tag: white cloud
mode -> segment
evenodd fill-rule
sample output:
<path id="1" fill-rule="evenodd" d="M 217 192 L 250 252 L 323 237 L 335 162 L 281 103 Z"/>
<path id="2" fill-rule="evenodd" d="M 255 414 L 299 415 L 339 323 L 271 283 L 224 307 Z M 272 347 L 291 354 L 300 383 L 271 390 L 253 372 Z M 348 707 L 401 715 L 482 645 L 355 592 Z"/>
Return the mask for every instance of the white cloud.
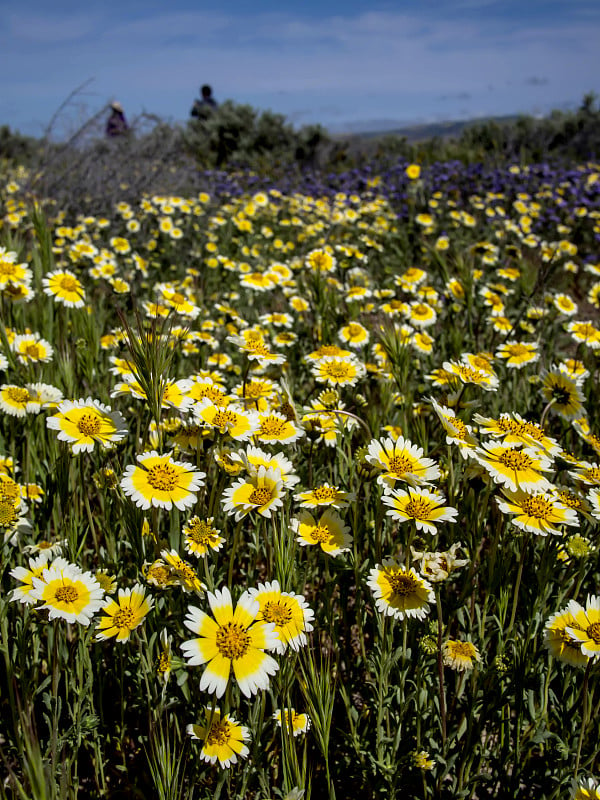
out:
<path id="1" fill-rule="evenodd" d="M 89 13 L 70 14 L 61 18 L 56 15 L 29 14 L 25 17 L 10 13 L 7 18 L 8 35 L 7 39 L 20 46 L 31 44 L 37 45 L 42 44 L 56 45 L 80 40 L 94 33 L 99 23 L 99 17 L 95 12 Z"/>
<path id="2" fill-rule="evenodd" d="M 99 106 L 116 93 L 128 107 L 184 118 L 200 83 L 213 83 L 218 98 L 229 96 L 299 115 L 334 104 L 340 115 L 351 112 L 354 117 L 387 116 L 398 107 L 430 116 L 438 114 L 441 94 L 449 115 L 464 108 L 465 94 L 470 94 L 473 109 L 493 103 L 515 110 L 526 110 L 528 103 L 564 102 L 565 97 L 576 99 L 599 82 L 600 70 L 597 49 L 599 23 L 518 24 L 513 20 L 495 20 L 483 13 L 459 19 L 435 15 L 429 10 L 407 13 L 375 10 L 352 16 L 332 15 L 313 23 L 290 13 L 258 13 L 252 16 L 177 10 L 131 19 L 120 18 L 113 6 L 111 17 L 98 10 L 70 15 L 5 16 L 7 34 L 0 34 L 0 47 L 13 68 L 5 92 L 7 104 L 28 115 L 33 102 L 39 115 L 46 107 L 48 116 L 77 84 L 92 76 Z M 463 6 L 490 11 L 492 0 L 460 0 Z M 527 85 L 526 78 L 542 74 L 549 82 L 544 87 Z M 489 85 L 506 88 L 489 93 Z"/>

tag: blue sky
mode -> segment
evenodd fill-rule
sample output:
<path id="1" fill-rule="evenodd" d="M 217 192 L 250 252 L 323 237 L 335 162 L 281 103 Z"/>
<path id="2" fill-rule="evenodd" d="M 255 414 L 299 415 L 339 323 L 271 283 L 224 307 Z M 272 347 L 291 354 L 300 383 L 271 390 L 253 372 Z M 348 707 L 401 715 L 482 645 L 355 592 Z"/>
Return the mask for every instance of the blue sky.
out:
<path id="1" fill-rule="evenodd" d="M 0 123 L 32 135 L 40 135 L 59 106 L 80 85 L 90 81 L 61 114 L 56 130 L 59 136 L 115 98 L 121 102 L 130 118 L 144 111 L 175 121 L 185 121 L 201 83 L 211 83 L 217 100 L 230 99 L 285 114 L 295 125 L 318 122 L 339 131 L 362 122 L 393 120 L 400 124 L 508 113 L 543 113 L 553 108 L 576 107 L 586 91 L 600 91 L 600 1 L 596 0 L 410 0 L 402 2 L 304 0 L 300 3 L 240 0 L 218 3 L 187 0 L 107 0 L 95 4 L 69 0 L 4 0 L 0 8 L 0 47 L 3 81 Z"/>

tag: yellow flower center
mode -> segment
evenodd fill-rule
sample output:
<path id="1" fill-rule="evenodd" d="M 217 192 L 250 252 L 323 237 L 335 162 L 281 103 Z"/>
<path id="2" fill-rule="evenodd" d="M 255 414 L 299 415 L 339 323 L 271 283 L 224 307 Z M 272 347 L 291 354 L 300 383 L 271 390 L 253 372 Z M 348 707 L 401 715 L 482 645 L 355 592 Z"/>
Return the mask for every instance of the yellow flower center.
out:
<path id="1" fill-rule="evenodd" d="M 158 585 L 166 586 L 168 584 L 170 577 L 170 572 L 168 568 L 164 566 L 157 566 L 148 570 L 146 576 L 147 580 L 151 581 L 150 580 Z"/>
<path id="2" fill-rule="evenodd" d="M 527 422 L 523 424 L 518 426 L 518 432 L 522 433 L 526 433 L 530 437 L 537 441 L 543 441 L 545 434 L 535 423 Z"/>
<path id="3" fill-rule="evenodd" d="M 21 354 L 33 360 L 37 360 L 43 357 L 44 353 L 43 347 L 36 342 L 26 344 L 22 350 L 21 349 Z"/>
<path id="4" fill-rule="evenodd" d="M 337 497 L 337 490 L 333 487 L 322 486 L 314 489 L 312 493 L 313 497 L 317 502 L 321 502 L 334 501 Z"/>
<path id="5" fill-rule="evenodd" d="M 237 421 L 237 416 L 234 412 L 223 410 L 219 410 L 214 416 L 212 424 L 216 427 L 225 428 L 231 425 L 235 425 Z"/>
<path id="6" fill-rule="evenodd" d="M 466 426 L 464 422 L 456 417 L 445 417 L 445 419 L 452 427 L 457 429 L 451 433 L 457 439 L 462 440 L 466 440 L 467 430 Z"/>
<path id="7" fill-rule="evenodd" d="M 413 593 L 419 588 L 419 584 L 417 580 L 409 574 L 398 572 L 390 572 L 386 574 L 386 578 L 390 585 L 394 594 L 404 597 L 408 596 Z"/>
<path id="8" fill-rule="evenodd" d="M 263 383 L 252 381 L 247 383 L 244 389 L 244 394 L 246 398 L 254 399 L 259 398 L 264 394 L 269 394 L 268 388 Z"/>
<path id="9" fill-rule="evenodd" d="M 323 368 L 323 371 L 326 376 L 338 379 L 348 377 L 352 375 L 352 370 L 349 365 L 339 362 L 334 362 L 332 363 L 326 363 Z"/>
<path id="10" fill-rule="evenodd" d="M 574 331 L 577 334 L 586 338 L 591 337 L 597 332 L 594 326 L 589 323 L 579 323 L 576 327 Z"/>
<path id="11" fill-rule="evenodd" d="M 263 506 L 272 499 L 272 495 L 271 490 L 265 487 L 261 487 L 254 489 L 247 501 L 258 506 Z"/>
<path id="12" fill-rule="evenodd" d="M 499 431 L 502 431 L 502 433 L 519 433 L 522 427 L 519 423 L 509 417 L 500 417 L 500 419 L 496 421 L 496 425 Z"/>
<path id="13" fill-rule="evenodd" d="M 20 493 L 19 487 L 17 483 L 7 476 L 4 477 L 0 476 L 0 497 L 15 501 L 19 497 Z"/>
<path id="14" fill-rule="evenodd" d="M 200 544 L 207 544 L 214 538 L 215 532 L 211 526 L 207 522 L 197 519 L 197 520 L 190 522 L 187 532 L 187 536 L 195 543 Z"/>
<path id="15" fill-rule="evenodd" d="M 474 655 L 474 647 L 471 643 L 467 642 L 455 641 L 448 643 L 449 650 L 454 658 L 459 658 L 471 661 Z"/>
<path id="16" fill-rule="evenodd" d="M 113 615 L 113 626 L 121 629 L 128 629 L 132 627 L 135 619 L 133 611 L 129 608 L 122 608 Z"/>
<path id="17" fill-rule="evenodd" d="M 262 609 L 262 614 L 265 621 L 274 623 L 278 626 L 283 626 L 292 620 L 292 611 L 283 601 L 268 601 Z"/>
<path id="18" fill-rule="evenodd" d="M 233 622 L 229 622 L 219 628 L 216 634 L 216 644 L 219 651 L 223 657 L 233 660 L 241 658 L 248 652 L 251 642 L 251 637 L 241 625 Z"/>
<path id="19" fill-rule="evenodd" d="M 403 510 L 406 515 L 416 519 L 428 519 L 433 509 L 431 502 L 426 499 L 417 497 L 413 497 L 405 506 Z"/>
<path id="20" fill-rule="evenodd" d="M 326 526 L 317 525 L 311 530 L 310 535 L 311 539 L 316 543 L 323 543 L 328 541 L 331 537 L 331 533 Z"/>
<path id="21" fill-rule="evenodd" d="M 76 292 L 79 286 L 79 283 L 76 278 L 66 275 L 61 277 L 59 283 L 59 287 L 63 290 L 67 292 Z"/>
<path id="22" fill-rule="evenodd" d="M 179 576 L 185 582 L 194 584 L 198 581 L 197 576 L 194 570 L 188 563 L 181 559 L 178 559 L 173 567 L 176 572 Z"/>
<path id="23" fill-rule="evenodd" d="M 532 467 L 534 463 L 532 459 L 526 454 L 517 450 L 507 450 L 498 457 L 498 461 L 507 468 L 514 471 L 523 471 Z"/>
<path id="24" fill-rule="evenodd" d="M 457 369 L 457 373 L 461 379 L 465 382 L 471 382 L 478 383 L 481 379 L 482 376 L 476 371 L 470 368 L 461 365 Z"/>
<path id="25" fill-rule="evenodd" d="M 514 344 L 507 348 L 507 353 L 512 357 L 520 357 L 533 352 L 532 348 L 527 347 L 522 344 Z"/>
<path id="26" fill-rule="evenodd" d="M 26 389 L 18 387 L 10 387 L 6 390 L 6 394 L 9 400 L 17 404 L 23 404 L 30 400 L 31 398 L 29 391 Z"/>
<path id="27" fill-rule="evenodd" d="M 107 592 L 110 590 L 113 584 L 113 580 L 111 576 L 105 573 L 97 572 L 95 575 L 96 580 L 104 591 Z"/>
<path id="28" fill-rule="evenodd" d="M 77 429 L 85 436 L 93 436 L 98 433 L 101 427 L 101 421 L 97 416 L 91 413 L 84 413 L 77 422 Z"/>
<path id="29" fill-rule="evenodd" d="M 261 342 L 251 346 L 251 351 L 256 354 L 263 357 L 268 357 L 272 355 L 269 349 Z"/>
<path id="30" fill-rule="evenodd" d="M 402 475 L 413 471 L 414 463 L 405 456 L 395 456 L 389 459 L 389 471 L 398 475 Z"/>
<path id="31" fill-rule="evenodd" d="M 280 420 L 276 417 L 271 416 L 263 420 L 261 424 L 260 434 L 268 436 L 278 436 L 282 434 L 287 421 Z"/>
<path id="32" fill-rule="evenodd" d="M 589 637 L 589 638 L 593 640 L 595 644 L 600 644 L 600 622 L 593 623 L 587 628 L 586 633 Z"/>
<path id="33" fill-rule="evenodd" d="M 210 398 L 215 405 L 226 405 L 228 401 L 225 393 L 219 389 L 214 387 L 208 387 L 205 391 L 200 393 L 200 399 L 205 396 Z"/>
<path id="34" fill-rule="evenodd" d="M 169 671 L 171 666 L 171 662 L 170 655 L 167 651 L 163 651 L 160 655 L 158 661 L 157 667 L 157 671 L 159 674 L 163 674 Z"/>
<path id="35" fill-rule="evenodd" d="M 590 468 L 581 473 L 582 475 L 591 481 L 596 482 L 600 481 L 600 468 Z"/>
<path id="36" fill-rule="evenodd" d="M 16 521 L 17 517 L 16 511 L 13 503 L 7 498 L 2 498 L 0 501 L 0 526 L 5 527 L 10 527 Z"/>
<path id="37" fill-rule="evenodd" d="M 417 318 L 421 317 L 426 318 L 431 315 L 431 311 L 429 307 L 423 304 L 419 304 L 413 307 L 412 312 L 413 317 Z"/>
<path id="38" fill-rule="evenodd" d="M 315 253 L 310 258 L 310 264 L 313 269 L 319 271 L 326 271 L 330 269 L 332 265 L 332 260 L 330 256 L 324 253 Z"/>
<path id="39" fill-rule="evenodd" d="M 181 293 L 176 292 L 171 296 L 170 301 L 174 304 L 181 304 L 185 303 L 186 299 Z"/>
<path id="40" fill-rule="evenodd" d="M 178 475 L 177 470 L 170 464 L 160 464 L 151 467 L 148 471 L 147 478 L 148 484 L 154 489 L 158 491 L 171 491 L 176 488 Z"/>
<path id="41" fill-rule="evenodd" d="M 527 515 L 540 519 L 545 519 L 552 513 L 553 509 L 552 503 L 543 498 L 529 495 L 521 501 L 521 506 Z"/>
<path id="42" fill-rule="evenodd" d="M 335 345 L 324 345 L 317 350 L 317 355 L 320 359 L 325 356 L 334 356 L 338 354 L 341 350 Z"/>
<path id="43" fill-rule="evenodd" d="M 74 586 L 70 585 L 61 586 L 55 590 L 55 598 L 58 602 L 69 603 L 74 603 L 78 599 L 79 595 L 78 591 Z"/>
<path id="44" fill-rule="evenodd" d="M 221 721 L 217 723 L 213 723 L 208 733 L 207 740 L 207 744 L 213 746 L 224 746 L 229 742 L 230 736 L 230 724 L 226 721 Z"/>
<path id="45" fill-rule="evenodd" d="M 577 509 L 581 508 L 582 504 L 581 500 L 577 496 L 566 490 L 558 492 L 558 498 L 561 503 L 566 506 L 573 509 Z"/>
<path id="46" fill-rule="evenodd" d="M 356 323 L 350 323 L 347 327 L 347 332 L 350 338 L 360 337 L 363 333 L 363 329 L 362 326 Z"/>

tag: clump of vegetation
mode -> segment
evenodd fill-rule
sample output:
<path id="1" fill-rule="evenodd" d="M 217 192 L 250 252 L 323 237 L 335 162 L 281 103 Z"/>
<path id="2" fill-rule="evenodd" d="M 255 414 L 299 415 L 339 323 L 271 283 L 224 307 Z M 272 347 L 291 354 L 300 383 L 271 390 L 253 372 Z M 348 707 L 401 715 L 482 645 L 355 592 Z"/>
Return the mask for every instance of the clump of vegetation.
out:
<path id="1" fill-rule="evenodd" d="M 308 176 L 302 192 L 286 171 L 259 179 L 256 173 L 217 171 L 215 192 L 148 192 L 115 202 L 120 184 L 101 202 L 102 181 L 94 185 L 96 207 L 32 203 L 25 188 L 36 173 L 13 167 L 0 181 L 0 752 L 3 800 L 157 797 L 161 800 L 414 798 L 452 800 L 584 800 L 598 796 L 596 703 L 600 663 L 600 369 L 599 168 L 594 164 L 491 166 L 396 164 L 381 173 L 373 162 L 349 173 Z M 136 141 L 125 137 L 116 146 L 127 154 Z"/>
<path id="2" fill-rule="evenodd" d="M 229 100 L 199 118 L 190 122 L 186 131 L 185 139 L 187 147 L 200 166 L 207 168 L 223 168 L 234 165 L 248 168 L 262 172 L 293 165 L 303 168 L 317 166 L 322 149 L 330 139 L 325 130 L 319 125 L 306 126 L 298 130 L 288 123 L 283 115 L 269 111 L 259 112 L 250 105 L 237 104 Z"/>
<path id="3" fill-rule="evenodd" d="M 239 192 L 250 186 L 280 184 L 289 189 L 320 185 L 324 188 L 351 183 L 359 189 L 362 174 L 384 174 L 410 162 L 425 165 L 455 161 L 467 166 L 482 164 L 487 168 L 548 162 L 556 165 L 593 159 L 600 153 L 600 114 L 594 95 L 587 95 L 576 112 L 554 112 L 545 119 L 522 117 L 512 121 L 488 121 L 464 125 L 459 133 L 413 141 L 397 135 L 332 137 L 318 124 L 295 129 L 282 115 L 229 101 L 184 126 L 169 124 L 154 115 L 144 113 L 132 120 L 129 134 L 106 140 L 103 134 L 107 107 L 55 140 L 51 127 L 41 140 L 30 139 L 3 127 L 0 138 L 0 152 L 8 163 L 28 164 L 30 170 L 26 188 L 34 198 L 53 198 L 62 209 L 96 210 L 118 198 L 133 202 L 142 193 Z"/>
<path id="4" fill-rule="evenodd" d="M 38 151 L 39 143 L 32 137 L 24 136 L 14 130 L 13 132 L 7 124 L 0 126 L 0 162 L 17 165 L 25 165 L 29 164 L 33 156 Z"/>

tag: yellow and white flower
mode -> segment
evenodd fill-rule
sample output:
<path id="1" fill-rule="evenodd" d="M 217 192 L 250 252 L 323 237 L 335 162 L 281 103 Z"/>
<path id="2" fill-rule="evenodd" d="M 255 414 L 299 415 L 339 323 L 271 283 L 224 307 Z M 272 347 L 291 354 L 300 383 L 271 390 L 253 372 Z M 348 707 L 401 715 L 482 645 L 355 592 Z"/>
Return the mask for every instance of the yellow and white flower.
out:
<path id="1" fill-rule="evenodd" d="M 353 386 L 366 374 L 366 369 L 362 363 L 353 358 L 344 358 L 332 356 L 328 356 L 316 362 L 312 369 L 312 373 L 317 381 L 333 386 Z"/>
<path id="2" fill-rule="evenodd" d="M 302 546 L 312 546 L 319 545 L 324 552 L 334 557 L 350 549 L 352 542 L 352 537 L 349 532 L 350 528 L 344 525 L 342 519 L 333 508 L 327 508 L 318 520 L 305 509 L 301 510 L 297 518 L 292 518 L 291 523 L 292 529 L 297 535 L 297 541 Z"/>
<path id="3" fill-rule="evenodd" d="M 58 405 L 56 414 L 47 418 L 46 422 L 49 429 L 58 431 L 57 438 L 70 444 L 73 453 L 92 452 L 96 443 L 100 444 L 104 447 L 110 447 L 115 443 L 121 441 L 127 434 L 127 427 L 124 419 L 119 412 L 113 411 L 109 407 L 89 397 L 85 400 L 64 400 Z"/>
<path id="4" fill-rule="evenodd" d="M 260 425 L 256 411 L 245 409 L 236 404 L 231 404 L 226 407 L 217 406 L 206 396 L 194 408 L 194 417 L 200 423 L 218 430 L 222 434 L 227 434 L 237 441 L 247 441 L 258 429 Z"/>
<path id="5" fill-rule="evenodd" d="M 481 656 L 477 647 L 471 642 L 452 639 L 447 639 L 442 646 L 443 665 L 450 667 L 455 670 L 464 672 L 473 669 L 476 663 L 481 662 Z"/>
<path id="6" fill-rule="evenodd" d="M 85 302 L 85 294 L 82 283 L 73 273 L 68 270 L 60 270 L 60 269 L 46 274 L 42 282 L 44 293 L 52 297 L 58 302 L 68 307 L 75 308 L 80 308 L 84 306 Z"/>
<path id="7" fill-rule="evenodd" d="M 434 594 L 431 584 L 411 568 L 406 568 L 393 559 L 384 559 L 383 564 L 378 564 L 370 571 L 367 583 L 375 596 L 377 610 L 388 616 L 392 616 L 400 620 L 413 618 L 424 619 L 430 611 L 430 603 L 434 601 Z"/>
<path id="8" fill-rule="evenodd" d="M 11 349 L 21 364 L 28 365 L 38 363 L 46 363 L 52 360 L 53 354 L 53 349 L 50 343 L 36 333 L 31 334 L 22 334 L 15 336 L 11 343 Z"/>
<path id="9" fill-rule="evenodd" d="M 220 551 L 226 539 L 220 535 L 220 531 L 214 527 L 214 517 L 202 519 L 197 516 L 193 516 L 184 526 L 182 532 L 186 551 L 198 557 L 206 557 L 210 551 Z"/>
<path id="10" fill-rule="evenodd" d="M 92 617 L 103 605 L 103 590 L 98 582 L 90 572 L 82 572 L 78 566 L 58 560 L 43 570 L 40 576 L 32 576 L 33 587 L 29 593 L 31 598 L 42 603 L 39 609 L 49 609 L 49 619 L 61 618 L 72 624 L 76 622 L 86 627 L 90 624 Z"/>
<path id="11" fill-rule="evenodd" d="M 444 505 L 446 499 L 443 495 L 425 488 L 409 487 L 407 491 L 399 490 L 392 490 L 382 497 L 382 502 L 389 507 L 386 513 L 394 519 L 404 522 L 411 520 L 415 522 L 417 530 L 422 530 L 435 534 L 437 530 L 435 523 L 446 521 L 455 522 L 458 512 L 455 508 Z"/>
<path id="12" fill-rule="evenodd" d="M 580 640 L 571 635 L 571 630 L 578 628 L 579 624 L 568 606 L 549 617 L 544 626 L 544 645 L 554 657 L 573 666 L 582 668 L 587 666 L 590 657 L 583 653 L 580 644 Z M 576 605 L 576 613 L 580 610 L 582 606 Z"/>
<path id="13" fill-rule="evenodd" d="M 95 638 L 99 641 L 114 637 L 116 641 L 123 644 L 129 640 L 132 631 L 140 626 L 153 606 L 153 599 L 146 595 L 144 587 L 137 583 L 134 587 L 127 589 L 118 589 L 118 600 L 107 599 L 103 607 L 104 616 L 100 618 L 97 628 Z"/>
<path id="14" fill-rule="evenodd" d="M 250 741 L 250 733 L 248 728 L 240 724 L 229 714 L 221 715 L 221 711 L 216 708 L 207 707 L 205 714 L 206 720 L 205 725 L 187 724 L 186 731 L 193 739 L 202 741 L 201 758 L 212 765 L 218 762 L 222 768 L 227 768 L 237 763 L 238 758 L 246 758 L 250 752 L 245 742 Z"/>
<path id="15" fill-rule="evenodd" d="M 568 635 L 578 642 L 582 653 L 595 661 L 600 660 L 600 596 L 588 595 L 585 609 L 573 599 L 567 604 L 567 609 L 575 621 L 566 628 Z"/>
<path id="16" fill-rule="evenodd" d="M 288 730 L 295 737 L 307 732 L 311 726 L 311 722 L 307 713 L 300 713 L 291 708 L 285 708 L 283 709 L 278 709 L 273 713 L 273 718 L 276 722 L 278 727 L 282 728 L 282 720 L 286 720 Z"/>
<path id="17" fill-rule="evenodd" d="M 0 387 L 0 410 L 11 416 L 23 418 L 28 414 L 38 414 L 41 408 L 41 404 L 36 393 L 29 388 L 10 384 L 2 384 Z"/>
<path id="18" fill-rule="evenodd" d="M 409 441 L 400 436 L 396 441 L 390 438 L 382 440 L 372 440 L 368 446 L 368 452 L 365 457 L 366 461 L 375 467 L 381 472 L 376 481 L 387 491 L 394 488 L 397 481 L 402 480 L 414 486 L 419 485 L 437 480 L 440 476 L 439 468 L 434 461 L 423 456 L 423 449 L 414 445 Z"/>
<path id="19" fill-rule="evenodd" d="M 214 619 L 199 608 L 190 606 L 183 624 L 198 637 L 182 643 L 181 648 L 190 666 L 206 664 L 200 683 L 200 690 L 214 693 L 219 698 L 225 693 L 232 671 L 242 693 L 247 697 L 268 688 L 270 678 L 279 668 L 277 662 L 264 651 L 276 648 L 278 637 L 274 624 L 257 620 L 260 608 L 258 601 L 252 598 L 248 591 L 242 593 L 234 612 L 230 591 L 226 587 L 213 593 L 208 592 L 207 597 Z"/>
<path id="20" fill-rule="evenodd" d="M 336 486 L 330 486 L 327 482 L 310 490 L 301 492 L 295 495 L 295 498 L 303 508 L 317 508 L 330 507 L 339 509 L 347 507 L 355 498 L 355 493 L 347 492 L 341 490 Z"/>
<path id="21" fill-rule="evenodd" d="M 279 635 L 275 649 L 279 654 L 283 654 L 288 647 L 296 651 L 307 643 L 306 633 L 314 630 L 311 621 L 314 617 L 314 613 L 303 596 L 294 594 L 290 592 L 282 592 L 278 581 L 274 580 L 258 586 L 249 590 L 250 595 L 259 602 L 260 609 L 256 619 L 275 624 L 275 630 Z"/>
<path id="22" fill-rule="evenodd" d="M 252 511 L 256 511 L 262 516 L 270 518 L 272 509 L 282 506 L 283 481 L 279 470 L 269 467 L 259 466 L 256 472 L 236 481 L 233 485 L 224 491 L 222 501 L 224 510 L 230 514 L 234 514 L 237 522 Z"/>
<path id="23" fill-rule="evenodd" d="M 511 518 L 512 524 L 525 531 L 530 531 L 538 535 L 545 536 L 549 533 L 562 536 L 563 531 L 555 527 L 563 525 L 578 526 L 579 522 L 576 513 L 573 509 L 562 504 L 556 495 L 543 492 L 528 493 L 522 490 L 514 492 L 505 491 L 505 500 L 497 498 L 498 506 L 503 513 L 517 515 Z"/>
<path id="24" fill-rule="evenodd" d="M 505 487 L 514 493 L 520 490 L 527 492 L 544 492 L 550 490 L 551 484 L 541 473 L 551 471 L 551 462 L 537 450 L 530 448 L 522 448 L 495 442 L 485 442 L 472 453 L 473 458 L 490 474 L 494 482 Z"/>
<path id="25" fill-rule="evenodd" d="M 170 454 L 160 455 L 154 450 L 137 456 L 138 465 L 128 465 L 120 484 L 125 494 L 130 497 L 137 506 L 146 510 L 152 507 L 164 508 L 170 510 L 174 506 L 182 511 L 194 505 L 197 501 L 196 491 L 204 484 L 205 473 L 198 471 L 190 464 L 173 460 Z"/>

